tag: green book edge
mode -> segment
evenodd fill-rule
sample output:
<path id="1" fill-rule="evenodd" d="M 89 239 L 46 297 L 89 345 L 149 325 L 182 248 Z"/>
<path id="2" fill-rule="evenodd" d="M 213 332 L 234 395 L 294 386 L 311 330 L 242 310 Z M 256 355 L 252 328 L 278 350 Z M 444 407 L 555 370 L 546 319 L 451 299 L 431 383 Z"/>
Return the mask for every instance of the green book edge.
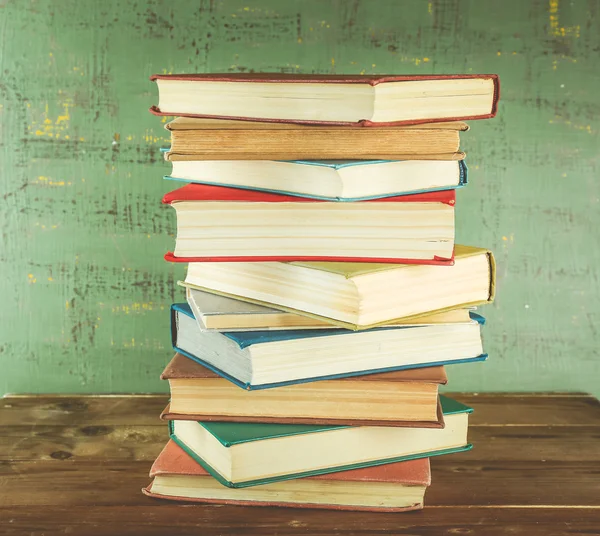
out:
<path id="1" fill-rule="evenodd" d="M 227 487 L 237 489 L 283 481 L 338 472 L 343 471 L 377 466 L 385 464 L 456 453 L 467 451 L 472 449 L 472 444 L 467 444 L 461 447 L 458 447 L 385 459 L 342 466 L 333 467 L 315 470 L 289 474 L 236 483 L 226 479 L 193 451 L 172 432 L 172 426 L 170 421 L 169 426 L 171 433 L 170 438 L 176 443 L 190 456 L 221 484 Z"/>
<path id="2" fill-rule="evenodd" d="M 467 451 L 473 447 L 470 443 L 463 446 L 373 461 L 316 470 L 248 481 L 240 483 L 235 483 L 226 479 L 199 456 L 174 434 L 173 421 L 169 421 L 169 429 L 170 437 L 212 476 L 224 486 L 232 488 L 242 488 L 293 479 L 331 473 L 341 471 L 375 466 L 421 458 L 430 457 Z M 197 422 L 202 426 L 218 440 L 224 447 L 228 448 L 237 444 L 253 441 L 270 439 L 278 437 L 311 433 L 316 433 L 335 429 L 348 428 L 348 426 L 293 425 L 243 423 L 209 423 Z M 473 412 L 473 408 L 446 396 L 440 394 L 440 400 L 444 415 Z M 214 432 L 215 428 L 235 429 L 241 426 L 255 430 L 263 430 L 259 433 L 249 434 L 237 440 L 226 439 Z M 272 429 L 269 434 L 264 434 L 265 429 Z"/>

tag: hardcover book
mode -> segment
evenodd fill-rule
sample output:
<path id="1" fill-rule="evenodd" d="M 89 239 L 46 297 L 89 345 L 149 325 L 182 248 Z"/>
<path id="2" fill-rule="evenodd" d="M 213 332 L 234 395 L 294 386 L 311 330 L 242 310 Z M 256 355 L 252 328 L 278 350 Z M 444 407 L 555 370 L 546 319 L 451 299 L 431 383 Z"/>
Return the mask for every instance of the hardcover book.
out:
<path id="1" fill-rule="evenodd" d="M 184 286 L 319 319 L 341 327 L 358 330 L 391 323 L 399 319 L 418 319 L 425 315 L 488 303 L 493 300 L 495 292 L 495 265 L 492 253 L 487 249 L 458 245 L 455 249 L 455 263 L 451 266 L 433 266 L 378 263 L 298 262 L 284 263 L 262 262 L 189 263 Z"/>
<path id="2" fill-rule="evenodd" d="M 453 259 L 455 190 L 417 194 L 351 203 L 341 203 L 200 184 L 189 184 L 164 196 L 163 202 L 172 205 L 177 213 L 177 234 L 174 254 L 167 254 L 167 259 L 180 262 L 273 261 L 297 260 L 316 261 L 338 260 L 342 261 L 432 264 L 451 264 Z"/>
<path id="3" fill-rule="evenodd" d="M 291 329 L 331 329 L 332 324 L 319 319 L 300 315 L 248 302 L 190 288 L 186 288 L 186 299 L 201 331 L 257 331 Z M 386 326 L 399 326 L 404 325 L 419 326 L 433 324 L 448 324 L 467 323 L 471 322 L 469 309 L 462 308 L 424 316 L 416 320 L 399 320 Z"/>
<path id="4" fill-rule="evenodd" d="M 431 325 L 420 327 L 375 328 L 367 331 L 353 331 L 334 329 L 239 332 L 201 332 L 187 304 L 174 304 L 171 310 L 172 345 L 176 351 L 194 360 L 244 389 L 264 389 L 299 383 L 408 369 L 485 360 L 488 356 L 482 352 L 481 326 L 484 322 L 483 317 L 471 312 L 472 321 L 466 324 Z"/>
<path id="5" fill-rule="evenodd" d="M 150 79 L 157 82 L 159 93 L 159 105 L 150 109 L 156 115 L 172 115 L 325 124 L 356 124 L 366 126 L 424 123 L 428 122 L 488 118 L 496 114 L 499 91 L 498 75 L 490 74 L 416 75 L 409 76 L 397 75 L 346 75 L 340 76 L 267 73 L 253 74 L 226 74 L 153 75 Z"/>
<path id="6" fill-rule="evenodd" d="M 163 418 L 172 419 L 230 422 L 253 422 L 295 424 L 325 424 L 442 427 L 443 421 L 438 402 L 438 387 L 448 381 L 442 366 L 383 373 L 281 386 L 276 389 L 266 389 L 249 392 L 191 359 L 177 353 L 162 373 L 161 378 L 169 381 L 171 397 L 169 406 L 163 413 Z"/>
<path id="7" fill-rule="evenodd" d="M 165 126 L 171 133 L 171 148 L 163 155 L 167 161 L 236 160 L 317 160 L 321 159 L 400 160 L 461 160 L 466 156 L 460 150 L 460 132 L 468 129 L 467 124 L 461 122 L 435 123 L 410 127 L 392 126 L 379 129 L 364 129 L 351 127 L 305 126 L 282 123 L 262 123 L 238 121 L 219 121 L 179 117 Z"/>
<path id="8" fill-rule="evenodd" d="M 193 160 L 174 161 L 171 175 L 164 178 L 172 180 L 263 191 L 333 201 L 349 202 L 442 190 L 462 187 L 467 182 L 467 169 L 464 161 L 408 160 L 401 161 L 369 160 L 274 161 L 264 160 Z"/>
<path id="9" fill-rule="evenodd" d="M 239 489 L 225 487 L 215 479 L 177 444 L 170 439 L 154 463 L 149 474 L 153 479 L 149 486 L 142 490 L 144 494 L 154 498 L 203 503 L 263 506 L 280 506 L 300 508 L 316 508 L 361 511 L 382 511 L 395 512 L 422 509 L 425 491 L 431 482 L 429 459 L 423 458 L 368 468 L 345 471 Z"/>
<path id="10" fill-rule="evenodd" d="M 299 425 L 211 422 L 202 422 L 178 420 L 169 422 L 172 439 L 209 473 L 226 486 L 236 488 L 267 484 L 280 481 L 385 464 L 464 451 L 471 448 L 467 441 L 468 415 L 473 409 L 446 397 L 441 397 L 445 428 L 423 428 Z"/>

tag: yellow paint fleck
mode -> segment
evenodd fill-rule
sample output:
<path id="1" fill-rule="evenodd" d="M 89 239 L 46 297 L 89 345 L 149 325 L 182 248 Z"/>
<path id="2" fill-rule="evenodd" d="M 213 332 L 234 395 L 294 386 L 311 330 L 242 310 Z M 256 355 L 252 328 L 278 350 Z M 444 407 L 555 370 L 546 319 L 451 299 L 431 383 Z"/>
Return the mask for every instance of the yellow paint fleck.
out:
<path id="1" fill-rule="evenodd" d="M 35 284 L 37 281 L 36 277 L 32 274 L 28 274 L 28 279 L 30 284 Z"/>
<path id="2" fill-rule="evenodd" d="M 501 56 L 501 51 L 497 51 L 497 56 Z"/>
<path id="3" fill-rule="evenodd" d="M 424 61 L 425 63 L 430 61 L 428 57 L 424 57 L 423 59 L 423 63 Z"/>
<path id="4" fill-rule="evenodd" d="M 301 37 L 298 37 L 297 39 L 297 43 L 300 44 L 302 44 L 303 41 Z"/>
<path id="5" fill-rule="evenodd" d="M 49 277 L 47 278 L 49 282 L 52 282 L 53 280 L 53 278 L 51 277 Z"/>
<path id="6" fill-rule="evenodd" d="M 331 61 L 332 68 L 333 67 L 335 67 L 335 60 L 332 56 Z"/>
<path id="7" fill-rule="evenodd" d="M 65 309 L 68 310 L 69 310 L 70 306 L 68 299 L 66 302 L 65 300 Z"/>
<path id="8" fill-rule="evenodd" d="M 28 130 L 35 132 L 35 136 L 46 136 L 50 138 L 59 138 L 63 136 L 67 139 L 69 139 L 65 132 L 69 129 L 70 115 L 70 109 L 73 104 L 72 99 L 68 98 L 63 99 L 62 105 L 63 111 L 57 116 L 55 120 L 50 117 L 48 101 L 45 105 L 44 117 L 41 123 L 35 122 L 27 126 Z M 31 106 L 28 102 L 28 107 L 32 107 Z"/>
<path id="9" fill-rule="evenodd" d="M 428 14 L 430 14 L 430 16 L 433 12 L 433 2 L 428 2 Z"/>

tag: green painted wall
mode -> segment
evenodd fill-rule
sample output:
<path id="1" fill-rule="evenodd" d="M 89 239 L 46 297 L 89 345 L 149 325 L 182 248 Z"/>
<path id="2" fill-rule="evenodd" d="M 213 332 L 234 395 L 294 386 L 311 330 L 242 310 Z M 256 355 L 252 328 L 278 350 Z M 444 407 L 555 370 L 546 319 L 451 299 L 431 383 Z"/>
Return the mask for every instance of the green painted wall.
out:
<path id="1" fill-rule="evenodd" d="M 160 196 L 171 187 L 160 179 L 168 169 L 157 149 L 168 143 L 160 120 L 146 112 L 157 96 L 147 76 L 156 72 L 255 71 L 335 73 L 500 73 L 503 87 L 499 116 L 494 120 L 473 123 L 463 138 L 471 173 L 469 187 L 458 194 L 458 240 L 494 249 L 498 263 L 498 300 L 486 309 L 485 341 L 491 357 L 487 363 L 454 367 L 449 371 L 452 390 L 586 390 L 600 395 L 599 338 L 600 189 L 599 172 L 599 66 L 600 4 L 597 0 L 503 1 L 483 0 L 409 1 L 281 1 L 0 0 L 0 93 L 2 216 L 0 359 L 0 392 L 117 392 L 166 390 L 157 377 L 169 357 L 168 306 L 184 296 L 174 283 L 184 272 L 162 261 L 162 254 L 172 243 L 175 215 L 160 205 Z"/>

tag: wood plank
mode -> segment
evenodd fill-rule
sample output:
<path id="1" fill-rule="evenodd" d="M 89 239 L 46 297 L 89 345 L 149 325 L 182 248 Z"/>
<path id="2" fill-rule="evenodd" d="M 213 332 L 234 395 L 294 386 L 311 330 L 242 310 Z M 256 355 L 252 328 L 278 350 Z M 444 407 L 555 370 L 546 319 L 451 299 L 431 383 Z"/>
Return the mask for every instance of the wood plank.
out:
<path id="1" fill-rule="evenodd" d="M 129 426 L 125 425 L 113 426 L 96 425 L 88 426 L 17 426 L 1 427 L 0 432 L 0 460 L 10 460 L 14 461 L 64 459 L 108 461 L 115 460 L 140 460 L 153 461 L 168 439 L 168 428 L 165 423 L 160 426 Z"/>
<path id="2" fill-rule="evenodd" d="M 593 506 L 598 504 L 600 485 L 598 463 L 572 462 L 474 462 L 467 459 L 461 461 L 451 457 L 432 458 L 432 486 L 427 490 L 426 501 L 427 506 L 514 506 L 526 504 L 532 506 L 554 505 L 561 506 Z M 148 473 L 151 463 L 146 461 L 121 461 L 99 462 L 67 459 L 35 462 L 0 462 L 0 506 L 66 506 L 105 505 L 142 506 L 150 504 L 150 499 L 141 494 L 140 489 L 149 483 Z"/>
<path id="3" fill-rule="evenodd" d="M 489 460 L 475 461 L 466 456 L 460 458 L 451 456 L 431 457 L 432 483 L 427 492 L 425 502 L 429 506 L 487 506 L 491 505 L 514 506 L 522 505 L 537 506 L 549 505 L 566 506 L 598 506 L 600 496 L 600 461 L 585 462 L 539 461 L 495 461 Z"/>
<path id="4" fill-rule="evenodd" d="M 22 396 L 11 395 L 0 399 L 0 424 L 7 425 L 67 424 L 78 425 L 162 425 L 158 416 L 169 400 L 166 395 L 114 395 L 96 396 L 56 395 Z M 560 425 L 600 425 L 600 401 L 589 395 L 581 394 L 480 394 L 449 393 L 454 397 L 476 409 L 471 418 L 471 426 L 501 426 Z"/>
<path id="5" fill-rule="evenodd" d="M 8 395 L 0 400 L 0 424 L 5 425 L 19 425 L 62 424 L 101 426 L 118 425 L 165 425 L 158 417 L 168 404 L 168 395 L 106 395 L 102 396 L 94 395 L 48 395 L 28 396 Z"/>
<path id="6" fill-rule="evenodd" d="M 422 511 L 403 514 L 344 512 L 288 508 L 185 505 L 153 501 L 146 506 L 132 507 L 125 506 L 67 507 L 13 507 L 0 509 L 0 536 L 29 534 L 51 536 L 62 534 L 84 534 L 88 536 L 125 536 L 142 534 L 146 536 L 193 536 L 214 534 L 225 535 L 255 535 L 276 534 L 280 536 L 306 534 L 321 536 L 352 534 L 385 534 L 431 536 L 466 534 L 470 535 L 505 536 L 519 534 L 530 536 L 564 536 L 576 534 L 600 534 L 600 510 L 587 508 L 492 508 L 427 507 Z"/>
<path id="7" fill-rule="evenodd" d="M 474 408 L 474 412 L 470 418 L 470 426 L 507 426 L 556 425 L 571 426 L 584 425 L 589 426 L 593 425 L 600 426 L 600 401 L 592 396 L 584 394 L 518 394 L 501 394 L 493 393 L 479 394 L 449 393 L 448 395 Z"/>
<path id="8" fill-rule="evenodd" d="M 0 460 L 26 461 L 31 460 L 46 460 L 70 457 L 83 460 L 153 460 L 167 440 L 167 426 L 57 426 L 41 425 L 36 427 L 24 426 L 2 427 L 0 435 Z M 456 459 L 476 461 L 521 461 L 594 462 L 600 460 L 600 430 L 595 426 L 536 426 L 508 427 L 481 426 L 470 429 L 469 440 L 476 446 L 472 451 L 453 455 Z"/>

